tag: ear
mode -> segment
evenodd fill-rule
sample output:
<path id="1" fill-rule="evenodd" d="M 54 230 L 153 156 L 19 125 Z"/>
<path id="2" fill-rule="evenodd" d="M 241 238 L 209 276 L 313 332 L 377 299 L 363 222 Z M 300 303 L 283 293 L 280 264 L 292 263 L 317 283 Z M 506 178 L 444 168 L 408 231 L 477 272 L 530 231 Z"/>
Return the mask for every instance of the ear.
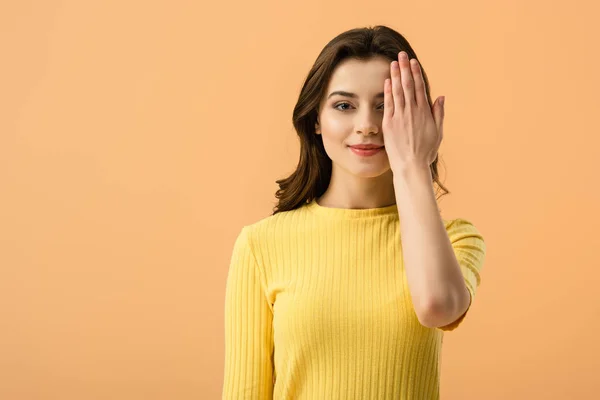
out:
<path id="1" fill-rule="evenodd" d="M 319 119 L 317 115 L 317 123 L 315 125 L 315 133 L 317 134 L 321 134 L 319 124 Z"/>

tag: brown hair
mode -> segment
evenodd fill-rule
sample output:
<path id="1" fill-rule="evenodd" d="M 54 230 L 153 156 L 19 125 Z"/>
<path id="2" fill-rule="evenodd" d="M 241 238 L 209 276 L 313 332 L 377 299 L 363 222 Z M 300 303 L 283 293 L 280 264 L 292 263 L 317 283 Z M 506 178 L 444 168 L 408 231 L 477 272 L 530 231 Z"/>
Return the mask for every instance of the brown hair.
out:
<path id="1" fill-rule="evenodd" d="M 376 56 L 383 56 L 392 61 L 397 60 L 399 51 L 406 51 L 409 57 L 418 59 L 414 51 L 404 36 L 389 27 L 378 25 L 379 26 L 352 29 L 338 35 L 327 44 L 318 56 L 306 78 L 293 111 L 293 125 L 300 139 L 300 158 L 296 169 L 289 177 L 275 181 L 280 186 L 275 195 L 279 200 L 273 211 L 273 215 L 279 212 L 293 210 L 319 197 L 326 191 L 331 177 L 332 163 L 323 146 L 322 136 L 314 133 L 320 103 L 335 67 L 344 59 L 351 58 L 366 60 Z M 433 181 L 444 191 L 443 195 L 449 192 L 440 181 L 437 167 L 438 155 L 430 167 Z M 425 70 L 421 67 L 424 79 L 428 103 L 432 106 L 429 83 Z"/>

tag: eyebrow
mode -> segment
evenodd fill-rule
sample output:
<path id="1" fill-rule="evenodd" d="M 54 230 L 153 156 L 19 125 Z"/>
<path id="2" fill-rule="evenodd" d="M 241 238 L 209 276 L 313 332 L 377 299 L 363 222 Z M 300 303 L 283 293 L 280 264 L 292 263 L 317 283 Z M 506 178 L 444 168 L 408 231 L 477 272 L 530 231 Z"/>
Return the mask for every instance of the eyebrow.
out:
<path id="1" fill-rule="evenodd" d="M 354 93 L 343 91 L 335 91 L 331 93 L 330 93 L 327 98 L 329 98 L 333 96 L 334 95 L 339 95 L 354 98 L 359 97 Z M 375 98 L 383 98 L 384 96 L 384 92 L 382 92 L 375 95 Z"/>

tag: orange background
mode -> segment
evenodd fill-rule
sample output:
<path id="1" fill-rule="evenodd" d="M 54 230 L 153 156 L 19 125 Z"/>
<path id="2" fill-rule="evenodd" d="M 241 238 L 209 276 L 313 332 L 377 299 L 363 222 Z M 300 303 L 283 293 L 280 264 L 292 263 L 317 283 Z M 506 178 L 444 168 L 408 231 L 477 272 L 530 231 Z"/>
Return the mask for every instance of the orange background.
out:
<path id="1" fill-rule="evenodd" d="M 275 202 L 276 180 L 288 175 L 297 166 L 298 144 L 290 119 L 301 84 L 318 53 L 331 38 L 350 28 L 386 24 L 408 37 L 430 78 L 433 99 L 446 94 L 445 130 L 440 152 L 442 180 L 451 192 L 440 201 L 444 218 L 467 217 L 485 236 L 488 251 L 478 294 L 464 327 L 446 334 L 443 352 L 442 399 L 593 399 L 600 389 L 599 300 L 600 257 L 598 165 L 599 28 L 596 2 L 570 1 L 556 6 L 546 1 L 330 2 L 301 2 L 83 1 L 2 2 L 0 6 L 0 354 L 0 399 L 55 399 L 219 399 L 221 394 L 224 356 L 223 302 L 228 265 L 234 240 L 242 226 L 268 216 Z"/>

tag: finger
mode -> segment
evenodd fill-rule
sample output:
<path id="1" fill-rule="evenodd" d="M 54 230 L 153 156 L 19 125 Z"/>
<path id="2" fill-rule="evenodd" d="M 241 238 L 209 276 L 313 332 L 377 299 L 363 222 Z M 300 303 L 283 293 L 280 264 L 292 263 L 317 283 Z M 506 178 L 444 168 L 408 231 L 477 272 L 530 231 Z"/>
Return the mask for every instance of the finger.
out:
<path id="1" fill-rule="evenodd" d="M 437 132 L 437 136 L 436 141 L 434 147 L 435 153 L 432 157 L 430 164 L 433 164 L 438 156 L 440 147 L 443 137 L 443 108 L 441 105 L 440 98 L 438 98 L 434 104 L 432 108 L 432 112 L 436 127 Z"/>
<path id="2" fill-rule="evenodd" d="M 435 123 L 437 129 L 438 135 L 437 146 L 439 147 L 443 138 L 443 129 L 444 111 L 443 102 L 444 96 L 437 98 L 435 105 L 434 103 L 434 108 L 433 112 Z"/>
<path id="3" fill-rule="evenodd" d="M 402 50 L 399 54 L 399 61 L 400 65 L 402 86 L 404 93 L 404 102 L 405 107 L 411 107 L 416 106 L 416 101 L 414 93 L 414 82 L 408 59 L 407 53 Z"/>
<path id="4" fill-rule="evenodd" d="M 384 83 L 384 119 L 391 118 L 394 114 L 394 99 L 392 93 L 392 88 L 391 79 L 386 79 Z"/>
<path id="5" fill-rule="evenodd" d="M 394 105 L 394 112 L 402 112 L 404 109 L 404 105 L 405 103 L 401 80 L 400 69 L 397 61 L 391 62 L 391 83 Z"/>
<path id="6" fill-rule="evenodd" d="M 422 75 L 422 71 L 418 60 L 414 58 L 410 60 L 410 64 L 414 82 L 415 92 L 415 96 L 416 102 L 419 107 L 423 107 L 428 106 L 428 102 L 426 97 L 425 86 L 424 80 Z"/>

